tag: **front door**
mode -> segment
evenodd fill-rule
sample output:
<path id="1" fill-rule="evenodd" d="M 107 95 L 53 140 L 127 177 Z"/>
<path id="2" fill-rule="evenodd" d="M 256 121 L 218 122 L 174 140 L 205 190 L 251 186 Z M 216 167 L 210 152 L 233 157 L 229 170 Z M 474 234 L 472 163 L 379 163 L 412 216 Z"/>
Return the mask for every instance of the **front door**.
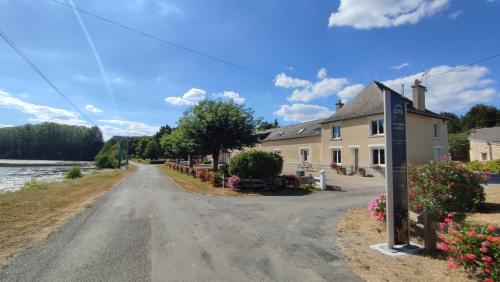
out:
<path id="1" fill-rule="evenodd" d="M 358 169 L 359 163 L 359 149 L 357 148 L 353 148 L 353 168 L 355 173 Z"/>

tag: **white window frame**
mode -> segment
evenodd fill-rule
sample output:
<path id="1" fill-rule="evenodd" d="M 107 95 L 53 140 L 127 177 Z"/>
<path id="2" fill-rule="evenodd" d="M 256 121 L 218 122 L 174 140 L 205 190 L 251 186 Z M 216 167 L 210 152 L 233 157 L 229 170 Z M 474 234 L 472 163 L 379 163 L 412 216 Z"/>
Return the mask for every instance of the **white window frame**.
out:
<path id="1" fill-rule="evenodd" d="M 299 148 L 299 159 L 301 163 L 310 163 L 311 153 L 311 151 L 309 147 L 303 147 Z M 307 160 L 304 160 L 302 151 L 306 151 L 308 152 L 307 156 Z"/>
<path id="2" fill-rule="evenodd" d="M 369 129 L 370 130 L 369 135 L 372 136 L 384 136 L 386 128 L 385 130 L 384 125 L 384 119 L 382 118 L 378 118 L 380 119 L 374 119 L 370 120 L 370 124 Z M 373 134 L 373 122 L 376 121 L 377 125 L 377 133 L 375 134 Z M 382 131 L 384 132 L 380 133 L 380 126 L 382 127 Z"/>
<path id="3" fill-rule="evenodd" d="M 331 163 L 334 164 L 341 165 L 342 163 L 342 150 L 339 148 L 332 148 L 331 151 Z M 335 152 L 341 153 L 339 154 L 341 155 L 336 155 Z M 339 158 L 340 156 L 340 162 L 338 162 Z M 334 159 L 338 158 L 337 159 L 337 160 Z"/>
<path id="4" fill-rule="evenodd" d="M 342 138 L 342 128 L 340 124 L 334 124 L 333 126 L 332 124 L 331 131 L 331 140 L 341 140 Z M 339 135 L 336 137 L 334 136 L 334 132 L 335 132 L 334 128 L 335 128 L 338 127 L 339 131 L 338 130 Z"/>
<path id="5" fill-rule="evenodd" d="M 385 146 L 370 146 L 370 165 L 373 166 L 377 165 L 383 167 L 385 167 L 386 163 L 385 156 Z M 379 151 L 378 156 L 378 163 L 374 163 L 373 152 L 373 151 L 377 150 Z M 382 155 L 383 155 L 384 161 L 384 164 L 380 164 L 381 156 Z M 382 154 L 380 150 L 384 150 L 384 153 Z"/>
<path id="6" fill-rule="evenodd" d="M 440 137 L 440 127 L 438 123 L 436 122 L 434 122 L 433 125 L 433 135 L 434 139 L 439 139 Z"/>

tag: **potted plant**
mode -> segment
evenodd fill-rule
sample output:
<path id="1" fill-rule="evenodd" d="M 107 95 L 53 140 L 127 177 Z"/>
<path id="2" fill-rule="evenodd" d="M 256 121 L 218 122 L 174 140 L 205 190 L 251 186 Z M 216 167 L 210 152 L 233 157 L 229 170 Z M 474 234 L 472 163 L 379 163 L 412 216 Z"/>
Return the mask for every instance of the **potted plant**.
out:
<path id="1" fill-rule="evenodd" d="M 331 163 L 330 167 L 338 173 L 336 174 L 340 174 L 342 167 L 342 166 L 335 163 Z"/>

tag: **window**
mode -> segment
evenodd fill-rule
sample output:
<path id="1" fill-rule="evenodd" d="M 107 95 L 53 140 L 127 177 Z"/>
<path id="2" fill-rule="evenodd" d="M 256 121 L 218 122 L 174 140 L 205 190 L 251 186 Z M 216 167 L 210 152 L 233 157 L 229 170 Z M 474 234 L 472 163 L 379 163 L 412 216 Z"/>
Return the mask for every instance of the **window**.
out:
<path id="1" fill-rule="evenodd" d="M 341 150 L 337 149 L 333 149 L 335 150 L 332 150 L 332 163 L 339 164 L 341 164 L 342 163 L 341 158 Z"/>
<path id="2" fill-rule="evenodd" d="M 436 123 L 434 123 L 433 126 L 433 130 L 434 138 L 438 138 L 439 136 L 439 125 Z"/>
<path id="3" fill-rule="evenodd" d="M 298 134 L 300 134 L 304 132 L 305 130 L 305 128 L 301 128 L 298 132 Z"/>
<path id="4" fill-rule="evenodd" d="M 308 162 L 309 153 L 309 149 L 300 149 L 300 154 L 302 163 L 303 162 Z"/>
<path id="5" fill-rule="evenodd" d="M 482 154 L 481 152 L 481 160 L 483 161 L 487 161 L 488 155 L 488 154 L 483 152 Z"/>
<path id="6" fill-rule="evenodd" d="M 385 149 L 372 149 L 372 164 L 375 165 L 385 165 Z"/>
<path id="7" fill-rule="evenodd" d="M 340 125 L 334 125 L 332 128 L 332 139 L 340 139 L 341 137 L 341 129 Z"/>
<path id="8" fill-rule="evenodd" d="M 372 120 L 371 123 L 371 135 L 380 135 L 384 134 L 384 120 L 382 119 L 378 119 L 380 120 Z"/>
<path id="9" fill-rule="evenodd" d="M 434 160 L 441 160 L 442 158 L 442 148 L 440 147 L 435 147 L 434 150 Z"/>

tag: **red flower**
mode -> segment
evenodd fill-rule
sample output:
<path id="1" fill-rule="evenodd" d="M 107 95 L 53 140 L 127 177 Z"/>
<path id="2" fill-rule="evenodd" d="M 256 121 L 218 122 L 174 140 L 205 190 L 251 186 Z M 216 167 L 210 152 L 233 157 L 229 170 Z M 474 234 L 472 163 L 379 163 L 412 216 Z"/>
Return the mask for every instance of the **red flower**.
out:
<path id="1" fill-rule="evenodd" d="M 488 251 L 486 248 L 481 248 L 479 249 L 481 253 L 485 254 L 489 252 Z"/>
<path id="2" fill-rule="evenodd" d="M 441 230 L 444 230 L 447 226 L 447 224 L 443 222 L 439 223 L 439 226 Z"/>
<path id="3" fill-rule="evenodd" d="M 470 231 L 468 234 L 469 237 L 474 237 L 476 235 L 474 231 Z"/>
<path id="4" fill-rule="evenodd" d="M 487 282 L 494 282 L 493 278 L 489 277 L 487 278 L 485 278 L 484 281 Z"/>
<path id="5" fill-rule="evenodd" d="M 443 251 L 447 251 L 448 249 L 447 245 L 446 244 L 441 242 L 441 243 L 438 244 L 438 249 L 439 249 Z"/>
<path id="6" fill-rule="evenodd" d="M 456 242 L 461 242 L 462 241 L 460 237 L 459 239 L 458 237 L 454 239 Z"/>
<path id="7" fill-rule="evenodd" d="M 448 265 L 449 268 L 458 268 L 459 266 L 457 263 L 453 262 L 449 262 Z"/>
<path id="8" fill-rule="evenodd" d="M 489 273 L 492 271 L 488 268 L 485 268 L 484 271 L 485 273 Z"/>
<path id="9" fill-rule="evenodd" d="M 449 248 L 449 250 L 454 251 L 456 251 L 458 249 L 457 246 L 454 245 L 450 245 Z"/>
<path id="10" fill-rule="evenodd" d="M 455 235 L 456 233 L 457 232 L 453 229 L 452 229 L 448 232 L 452 235 Z"/>
<path id="11" fill-rule="evenodd" d="M 475 260 L 477 257 L 475 254 L 466 254 L 466 258 L 471 261 Z"/>
<path id="12" fill-rule="evenodd" d="M 444 242 L 447 244 L 449 244 L 451 241 L 452 240 L 448 238 L 444 238 L 443 241 Z"/>

